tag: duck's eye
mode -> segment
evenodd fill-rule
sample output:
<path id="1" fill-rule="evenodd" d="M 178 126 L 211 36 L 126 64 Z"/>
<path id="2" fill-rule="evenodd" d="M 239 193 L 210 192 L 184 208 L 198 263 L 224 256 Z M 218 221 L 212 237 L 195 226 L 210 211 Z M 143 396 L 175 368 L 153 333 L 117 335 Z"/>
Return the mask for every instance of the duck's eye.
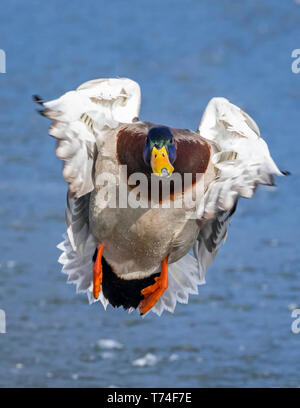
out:
<path id="1" fill-rule="evenodd" d="M 155 159 L 157 156 L 157 154 L 155 154 Z"/>
<path id="2" fill-rule="evenodd" d="M 162 153 L 162 156 L 165 157 L 165 155 L 166 154 Z"/>

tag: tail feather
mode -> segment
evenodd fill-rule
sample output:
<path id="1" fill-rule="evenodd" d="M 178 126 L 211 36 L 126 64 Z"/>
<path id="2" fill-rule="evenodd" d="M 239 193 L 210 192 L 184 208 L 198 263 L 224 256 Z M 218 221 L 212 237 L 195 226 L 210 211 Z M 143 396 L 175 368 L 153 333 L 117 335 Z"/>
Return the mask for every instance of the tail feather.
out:
<path id="1" fill-rule="evenodd" d="M 196 259 L 189 253 L 176 262 L 169 265 L 169 276 L 168 287 L 155 305 L 151 310 L 160 316 L 165 309 L 173 314 L 177 302 L 182 303 L 188 303 L 189 295 L 192 294 L 198 294 L 198 285 L 204 284 L 206 282 L 201 277 Z"/>

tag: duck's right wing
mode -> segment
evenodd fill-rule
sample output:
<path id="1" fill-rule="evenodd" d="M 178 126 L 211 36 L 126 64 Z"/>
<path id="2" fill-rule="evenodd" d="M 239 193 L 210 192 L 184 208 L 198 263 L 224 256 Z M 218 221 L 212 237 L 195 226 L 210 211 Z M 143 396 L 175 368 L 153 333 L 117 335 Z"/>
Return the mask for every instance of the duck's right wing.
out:
<path id="1" fill-rule="evenodd" d="M 82 84 L 77 90 L 68 92 L 57 99 L 45 103 L 37 95 L 33 99 L 45 108 L 39 113 L 53 120 L 48 133 L 57 139 L 56 155 L 64 161 L 63 176 L 69 184 L 69 191 L 74 197 L 78 198 L 92 191 L 94 187 L 93 172 L 93 167 L 97 154 L 97 148 L 101 143 L 107 128 L 115 128 L 121 123 L 131 123 L 139 114 L 141 97 L 139 85 L 131 79 L 97 79 Z"/>
<path id="2" fill-rule="evenodd" d="M 56 155 L 64 161 L 63 175 L 69 186 L 67 198 L 66 216 L 67 232 L 65 240 L 57 246 L 63 252 L 58 261 L 63 264 L 63 272 L 68 275 L 68 282 L 76 283 L 77 291 L 86 291 L 91 301 L 92 286 L 93 256 L 96 248 L 96 244 L 89 228 L 88 212 L 90 192 L 94 189 L 94 164 L 97 157 L 99 147 L 103 141 L 108 129 L 114 129 L 121 123 L 130 123 L 139 116 L 141 98 L 139 84 L 129 79 L 122 78 L 118 79 L 97 79 L 82 84 L 77 90 L 68 92 L 59 98 L 48 102 L 43 102 L 41 98 L 34 96 L 34 100 L 44 108 L 39 113 L 53 120 L 48 133 L 57 139 Z M 101 291 L 100 299 L 105 307 L 106 302 Z"/>

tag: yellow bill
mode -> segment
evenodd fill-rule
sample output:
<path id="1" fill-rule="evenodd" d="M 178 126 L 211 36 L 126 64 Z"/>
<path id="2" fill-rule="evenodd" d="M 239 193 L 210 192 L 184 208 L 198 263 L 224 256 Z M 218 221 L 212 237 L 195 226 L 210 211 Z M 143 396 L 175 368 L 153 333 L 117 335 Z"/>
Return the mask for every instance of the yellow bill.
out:
<path id="1" fill-rule="evenodd" d="M 172 174 L 174 170 L 174 168 L 170 162 L 169 159 L 166 147 L 165 146 L 160 149 L 158 149 L 154 146 L 152 150 L 151 161 L 151 165 L 153 173 L 158 176 L 168 176 Z"/>

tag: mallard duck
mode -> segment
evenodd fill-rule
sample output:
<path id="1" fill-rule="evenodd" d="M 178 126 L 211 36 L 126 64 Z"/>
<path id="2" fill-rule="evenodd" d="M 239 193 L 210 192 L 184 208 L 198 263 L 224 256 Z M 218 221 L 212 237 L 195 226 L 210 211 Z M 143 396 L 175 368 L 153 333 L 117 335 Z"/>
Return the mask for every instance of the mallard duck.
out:
<path id="1" fill-rule="evenodd" d="M 165 310 L 174 311 L 176 302 L 187 303 L 189 294 L 198 294 L 198 285 L 205 283 L 206 270 L 215 258 L 221 243 L 225 240 L 229 223 L 240 197 L 252 197 L 258 184 L 273 185 L 273 175 L 283 175 L 271 158 L 267 145 L 261 137 L 258 126 L 250 116 L 224 98 L 213 98 L 208 104 L 197 131 L 178 129 L 139 120 L 141 96 L 139 85 L 128 78 L 115 79 L 97 79 L 82 84 L 78 89 L 66 93 L 58 99 L 46 102 L 36 95 L 34 100 L 42 106 L 41 114 L 53 120 L 48 133 L 57 139 L 56 155 L 64 161 L 63 176 L 68 183 L 66 214 L 67 229 L 63 242 L 57 246 L 62 252 L 59 261 L 63 266 L 62 271 L 68 275 L 68 281 L 76 284 L 78 292 L 87 292 L 90 302 L 100 300 L 105 309 L 109 303 L 115 307 L 122 306 L 130 311 L 139 308 L 140 314 L 144 315 L 151 310 L 159 315 Z"/>

